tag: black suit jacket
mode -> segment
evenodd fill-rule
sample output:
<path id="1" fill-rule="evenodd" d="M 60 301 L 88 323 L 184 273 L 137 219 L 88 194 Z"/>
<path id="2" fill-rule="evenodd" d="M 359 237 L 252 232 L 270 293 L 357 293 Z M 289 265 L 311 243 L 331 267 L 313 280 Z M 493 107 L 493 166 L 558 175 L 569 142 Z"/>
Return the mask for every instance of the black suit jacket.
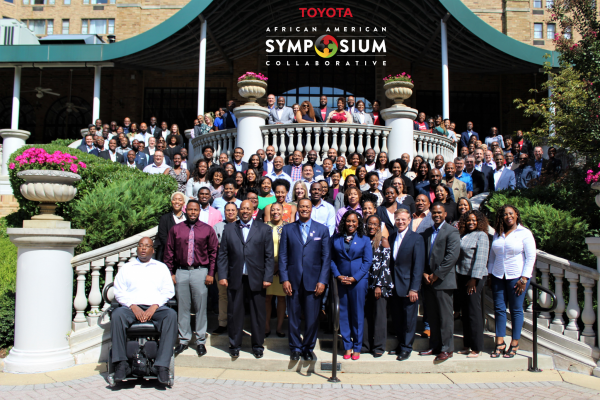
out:
<path id="1" fill-rule="evenodd" d="M 485 175 L 481 172 L 475 169 L 473 169 L 473 171 L 469 174 L 472 176 L 473 182 L 473 196 L 477 195 L 486 191 L 486 180 Z"/>
<path id="2" fill-rule="evenodd" d="M 542 175 L 548 172 L 548 160 L 543 158 L 542 159 L 542 169 L 541 171 Z M 537 177 L 537 172 L 535 168 L 535 159 L 530 159 L 528 163 L 528 164 L 536 173 L 536 179 Z"/>
<path id="3" fill-rule="evenodd" d="M 460 246 L 461 238 L 458 230 L 447 223 L 443 223 L 437 236 L 430 254 L 431 244 L 431 238 L 433 233 L 434 227 L 430 227 L 422 233 L 425 243 L 425 250 L 427 255 L 430 255 L 428 262 L 425 263 L 425 272 L 429 274 L 435 274 L 439 279 L 432 285 L 434 289 L 441 290 L 456 289 L 455 267 L 460 254 Z"/>
<path id="4" fill-rule="evenodd" d="M 169 212 L 163 215 L 162 215 L 159 221 L 157 234 L 154 243 L 155 255 L 155 259 L 156 259 L 162 262 L 164 254 L 164 249 L 167 243 L 168 233 L 172 227 L 176 225 L 175 221 L 173 217 L 173 212 Z"/>
<path id="5" fill-rule="evenodd" d="M 482 168 L 481 172 L 483 173 L 485 181 L 485 188 L 484 188 L 486 192 L 494 189 L 493 172 L 494 172 L 493 168 L 485 165 Z M 491 190 L 490 187 L 490 180 L 491 182 Z"/>
<path id="6" fill-rule="evenodd" d="M 325 119 L 324 121 L 321 115 L 321 109 L 320 107 L 314 108 L 316 122 L 319 122 L 324 123 L 329 115 L 330 112 L 334 110 L 333 109 L 327 106 L 326 109 Z"/>
<path id="7" fill-rule="evenodd" d="M 218 267 L 219 279 L 228 279 L 228 289 L 240 290 L 242 286 L 243 266 L 246 264 L 250 290 L 255 291 L 263 291 L 263 282 L 272 282 L 274 269 L 274 251 L 273 234 L 271 228 L 258 220 L 253 221 L 245 242 L 239 220 L 234 223 L 230 223 L 225 226 L 221 240 L 218 257 Z"/>
<path id="8" fill-rule="evenodd" d="M 396 229 L 394 221 L 390 220 L 387 211 L 386 207 L 384 205 L 380 205 L 382 206 L 377 207 L 376 212 L 380 219 L 385 225 L 387 229 L 390 234 L 396 231 Z M 397 207 L 399 208 L 397 209 L 403 208 L 409 211 L 409 213 L 411 212 L 410 207 L 406 205 L 398 203 Z"/>
<path id="9" fill-rule="evenodd" d="M 236 126 L 233 119 L 231 115 L 234 112 L 232 111 L 227 111 L 223 117 L 222 115 L 222 118 L 224 122 L 224 128 L 222 129 L 231 129 L 236 128 Z M 237 123 L 237 118 L 236 121 Z"/>
<path id="10" fill-rule="evenodd" d="M 106 160 L 111 160 L 109 150 L 104 150 L 106 151 L 101 151 L 98 156 Z M 123 163 L 124 158 L 122 154 L 116 153 L 116 162 L 119 163 Z"/>
<path id="11" fill-rule="evenodd" d="M 409 227 L 400 245 L 396 260 L 394 257 L 393 251 L 398 232 L 392 233 L 389 238 L 389 242 L 391 247 L 391 257 L 390 268 L 395 286 L 394 292 L 397 296 L 404 297 L 408 296 L 409 291 L 419 291 L 424 270 L 426 257 L 424 240 L 421 235 L 412 231 Z"/>
<path id="12" fill-rule="evenodd" d="M 415 198 L 414 186 L 411 179 L 406 176 L 407 175 L 401 174 L 400 176 L 402 179 L 406 188 L 407 188 L 407 194 L 414 198 Z M 391 177 L 386 179 L 383 184 L 383 191 L 384 191 L 389 187 L 392 185 L 392 181 L 394 177 L 393 176 Z"/>

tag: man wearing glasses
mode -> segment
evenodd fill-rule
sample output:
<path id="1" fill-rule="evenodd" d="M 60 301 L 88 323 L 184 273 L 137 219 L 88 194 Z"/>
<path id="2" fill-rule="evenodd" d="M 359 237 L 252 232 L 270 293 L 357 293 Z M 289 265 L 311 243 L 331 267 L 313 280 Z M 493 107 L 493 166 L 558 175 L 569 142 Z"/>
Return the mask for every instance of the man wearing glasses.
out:
<path id="1" fill-rule="evenodd" d="M 516 189 L 526 189 L 531 187 L 530 182 L 537 177 L 536 171 L 528 164 L 529 158 L 527 153 L 520 153 L 518 159 L 519 165 L 514 171 L 516 182 Z"/>

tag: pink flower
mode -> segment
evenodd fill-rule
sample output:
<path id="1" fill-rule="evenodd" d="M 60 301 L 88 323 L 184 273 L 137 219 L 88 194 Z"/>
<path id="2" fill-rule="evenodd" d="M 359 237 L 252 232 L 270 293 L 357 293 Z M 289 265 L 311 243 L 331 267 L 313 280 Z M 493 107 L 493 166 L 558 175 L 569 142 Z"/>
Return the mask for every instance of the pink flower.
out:
<path id="1" fill-rule="evenodd" d="M 76 173 L 77 173 L 78 168 L 76 164 L 71 164 L 70 169 L 71 172 Z"/>
<path id="2" fill-rule="evenodd" d="M 10 170 L 15 169 L 15 164 L 13 163 L 12 162 L 9 166 L 9 168 L 12 169 Z"/>

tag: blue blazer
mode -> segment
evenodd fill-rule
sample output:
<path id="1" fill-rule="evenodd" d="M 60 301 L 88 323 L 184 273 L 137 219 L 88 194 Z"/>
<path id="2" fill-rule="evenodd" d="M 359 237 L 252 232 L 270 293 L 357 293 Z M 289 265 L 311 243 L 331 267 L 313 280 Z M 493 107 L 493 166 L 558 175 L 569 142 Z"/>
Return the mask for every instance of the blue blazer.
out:
<path id="1" fill-rule="evenodd" d="M 292 175 L 291 170 L 292 172 L 292 165 L 287 165 L 283 167 L 282 170 L 291 177 Z M 290 191 L 294 190 L 293 189 L 291 186 Z M 301 164 L 302 168 L 304 164 Z M 316 173 L 315 176 L 317 176 Z"/>
<path id="2" fill-rule="evenodd" d="M 516 187 L 516 180 L 514 171 L 513 171 L 505 167 L 499 179 L 497 187 L 494 183 L 494 179 L 493 172 L 490 176 L 489 189 L 491 191 L 497 191 L 509 189 L 514 190 Z"/>
<path id="3" fill-rule="evenodd" d="M 537 177 L 536 171 L 531 167 L 527 165 L 523 168 L 518 168 L 513 171 L 515 175 L 516 183 L 516 187 L 519 189 L 527 189 L 529 182 Z"/>
<path id="4" fill-rule="evenodd" d="M 88 154 L 92 154 L 96 156 L 99 156 L 99 153 L 96 147 L 93 148 L 92 151 L 88 152 L 87 149 L 85 142 L 81 142 L 83 143 L 77 148 L 81 151 Z"/>
<path id="5" fill-rule="evenodd" d="M 394 291 L 397 296 L 402 297 L 407 297 L 410 290 L 418 291 L 420 288 L 425 265 L 425 245 L 423 237 L 418 233 L 413 232 L 411 228 L 409 227 L 400 245 L 396 259 L 394 259 L 393 248 L 398 233 L 395 232 L 390 235 L 389 241 L 392 251 L 390 264 L 390 268 L 395 286 Z"/>
<path id="6" fill-rule="evenodd" d="M 135 162 L 143 166 L 144 167 L 148 165 L 148 161 L 150 156 L 142 152 L 138 152 L 137 156 L 136 154 Z"/>
<path id="7" fill-rule="evenodd" d="M 419 130 L 419 126 L 417 121 L 414 121 L 413 124 L 413 128 L 415 131 Z M 431 129 L 430 128 L 427 122 L 425 120 L 424 123 L 427 129 Z"/>
<path id="8" fill-rule="evenodd" d="M 461 146 L 459 147 L 464 147 L 468 146 L 468 142 L 470 138 L 468 132 L 466 131 L 461 133 L 460 144 Z M 473 131 L 472 133 L 479 141 L 479 135 L 478 133 Z"/>
<path id="9" fill-rule="evenodd" d="M 280 277 L 281 282 L 289 281 L 293 289 L 297 290 L 302 282 L 306 291 L 310 292 L 315 290 L 317 283 L 328 284 L 331 264 L 330 251 L 330 238 L 329 231 L 327 227 L 311 219 L 310 232 L 306 242 L 307 243 L 303 243 L 300 227 L 300 220 L 293 223 L 285 225 L 282 230 L 282 234 L 279 243 L 279 252 L 278 254 Z"/>
<path id="10" fill-rule="evenodd" d="M 355 278 L 358 283 L 362 280 L 368 278 L 368 273 L 372 264 L 373 253 L 370 240 L 366 235 L 361 238 L 356 234 L 351 244 L 349 253 L 345 249 L 344 240 L 344 236 L 338 233 L 332 237 L 332 245 L 331 268 L 335 278 L 341 275 L 349 276 Z"/>

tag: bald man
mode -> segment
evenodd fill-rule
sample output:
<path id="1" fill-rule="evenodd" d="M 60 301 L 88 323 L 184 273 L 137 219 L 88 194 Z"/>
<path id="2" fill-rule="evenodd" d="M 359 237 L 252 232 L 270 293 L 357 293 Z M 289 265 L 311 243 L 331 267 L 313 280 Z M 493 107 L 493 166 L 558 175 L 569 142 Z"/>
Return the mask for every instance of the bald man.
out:
<path id="1" fill-rule="evenodd" d="M 227 287 L 228 304 L 227 311 L 230 356 L 234 359 L 238 357 L 242 342 L 243 334 L 244 308 L 244 297 L 249 298 L 251 315 L 251 333 L 252 353 L 257 359 L 263 357 L 266 320 L 266 288 L 270 286 L 273 280 L 274 264 L 274 251 L 273 234 L 271 228 L 258 220 L 253 220 L 254 207 L 251 201 L 246 200 L 241 203 L 239 211 L 239 220 L 234 223 L 227 224 L 223 231 L 218 258 L 218 268 L 219 284 Z"/>
<path id="2" fill-rule="evenodd" d="M 285 98 L 281 95 L 277 100 L 277 106 L 270 109 L 268 120 L 268 124 L 289 124 L 293 123 L 294 117 L 293 110 L 289 107 L 285 107 Z"/>

